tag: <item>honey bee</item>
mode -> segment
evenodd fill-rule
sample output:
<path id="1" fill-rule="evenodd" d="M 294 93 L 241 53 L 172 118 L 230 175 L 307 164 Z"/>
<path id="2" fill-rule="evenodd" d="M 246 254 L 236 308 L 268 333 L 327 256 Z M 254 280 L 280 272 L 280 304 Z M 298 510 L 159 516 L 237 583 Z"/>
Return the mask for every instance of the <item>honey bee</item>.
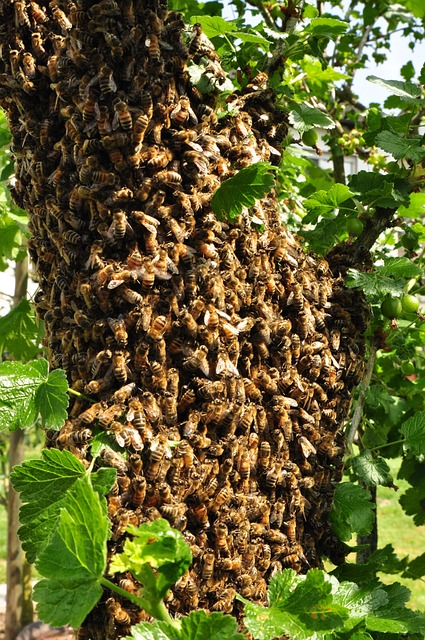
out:
<path id="1" fill-rule="evenodd" d="M 210 525 L 208 515 L 208 511 L 206 505 L 197 498 L 194 498 L 194 504 L 190 507 L 190 512 L 193 517 L 198 525 L 205 529 L 209 528 Z"/>
<path id="2" fill-rule="evenodd" d="M 121 315 L 117 318 L 113 318 L 109 317 L 107 320 L 109 326 L 114 335 L 115 340 L 119 347 L 125 347 L 128 341 L 128 335 L 124 319 Z"/>
<path id="3" fill-rule="evenodd" d="M 100 455 L 101 460 L 108 466 L 116 468 L 119 473 L 124 475 L 128 472 L 128 467 L 126 462 L 123 456 L 109 447 L 107 446 L 103 446 Z"/>
<path id="4" fill-rule="evenodd" d="M 164 458 L 171 458 L 171 451 L 168 445 L 168 441 L 167 436 L 163 433 L 159 433 L 152 442 L 150 450 L 148 466 L 145 472 L 145 475 L 148 481 L 152 482 L 157 478 Z"/>
<path id="5" fill-rule="evenodd" d="M 115 112 L 114 119 L 112 125 L 113 129 L 117 127 L 119 122 L 124 131 L 128 131 L 132 129 L 133 123 L 132 117 L 129 109 L 127 104 L 123 100 L 117 99 L 113 101 L 113 107 Z"/>
<path id="6" fill-rule="evenodd" d="M 106 605 L 113 616 L 116 622 L 120 625 L 131 625 L 131 618 L 129 614 L 126 610 L 122 608 L 121 604 L 117 602 L 114 598 L 110 597 L 106 602 Z"/>
<path id="7" fill-rule="evenodd" d="M 182 181 L 182 177 L 178 172 L 170 170 L 163 170 L 158 172 L 155 176 L 156 179 L 161 182 L 170 187 L 175 189 L 179 187 Z"/>
<path id="8" fill-rule="evenodd" d="M 136 146 L 140 148 L 145 136 L 150 120 L 147 114 L 140 114 L 136 119 L 134 123 L 133 130 L 133 141 Z"/>
<path id="9" fill-rule="evenodd" d="M 201 578 L 206 581 L 211 579 L 214 571 L 215 555 L 213 549 L 207 548 L 204 552 L 202 558 L 203 561 L 201 573 Z"/>
<path id="10" fill-rule="evenodd" d="M 161 56 L 161 52 L 160 47 L 158 36 L 153 33 L 145 40 L 145 44 L 148 50 L 149 59 L 156 64 L 160 61 Z"/>
<path id="11" fill-rule="evenodd" d="M 109 349 L 104 349 L 98 352 L 94 358 L 90 370 L 91 374 L 94 378 L 98 375 L 100 370 L 104 364 L 107 364 L 112 357 L 112 351 Z"/>
<path id="12" fill-rule="evenodd" d="M 154 341 L 157 341 L 162 339 L 168 328 L 168 320 L 166 316 L 157 315 L 154 319 L 151 324 L 147 332 L 147 337 Z"/>
<path id="13" fill-rule="evenodd" d="M 232 493 L 229 486 L 225 485 L 217 492 L 211 501 L 210 508 L 211 512 L 215 514 L 219 512 L 223 505 L 229 502 L 232 496 Z"/>
<path id="14" fill-rule="evenodd" d="M 79 419 L 84 425 L 88 425 L 93 423 L 97 418 L 101 411 L 105 410 L 105 405 L 102 403 L 95 403 L 79 415 Z"/>
<path id="15" fill-rule="evenodd" d="M 141 398 L 141 402 L 145 413 L 147 418 L 151 424 L 156 424 L 160 419 L 162 414 L 161 409 L 153 394 L 147 391 L 142 394 Z"/>
<path id="16" fill-rule="evenodd" d="M 100 114 L 99 107 L 95 94 L 93 92 L 89 92 L 88 96 L 81 106 L 81 110 L 83 122 L 85 122 L 87 127 L 91 128 L 96 125 L 96 122 L 92 122 L 99 119 Z"/>
<path id="17" fill-rule="evenodd" d="M 177 407 L 179 414 L 183 414 L 196 400 L 196 394 L 194 390 L 189 388 L 183 392 L 178 402 Z"/>
<path id="18" fill-rule="evenodd" d="M 175 396 L 169 392 L 165 392 L 164 394 L 162 406 L 163 408 L 163 414 L 165 422 L 168 426 L 172 425 L 177 424 L 178 419 L 177 406 L 177 400 Z"/>
<path id="19" fill-rule="evenodd" d="M 215 603 L 211 608 L 214 611 L 220 611 L 224 613 L 230 614 L 233 610 L 235 599 L 236 590 L 233 588 L 228 588 L 223 590 L 218 593 L 218 599 Z"/>
<path id="20" fill-rule="evenodd" d="M 210 374 L 209 364 L 207 359 L 208 355 L 208 350 L 203 344 L 199 348 L 192 352 L 192 354 L 183 361 L 183 368 L 192 373 L 198 370 L 198 369 L 202 371 L 207 378 Z"/>
<path id="21" fill-rule="evenodd" d="M 85 428 L 85 429 L 74 431 L 70 434 L 70 441 L 75 444 L 80 445 L 88 443 L 93 437 L 93 434 L 90 428 Z"/>

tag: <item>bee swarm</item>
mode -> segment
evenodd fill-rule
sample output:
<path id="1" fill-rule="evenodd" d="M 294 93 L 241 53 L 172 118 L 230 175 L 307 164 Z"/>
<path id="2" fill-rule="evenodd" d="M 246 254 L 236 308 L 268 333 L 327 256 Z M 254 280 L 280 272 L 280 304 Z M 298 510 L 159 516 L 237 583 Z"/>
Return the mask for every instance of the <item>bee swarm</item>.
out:
<path id="1" fill-rule="evenodd" d="M 335 483 L 341 478 L 344 443 L 339 427 L 349 411 L 351 392 L 362 376 L 366 314 L 360 295 L 348 293 L 325 259 L 305 254 L 297 239 L 283 228 L 274 192 L 230 224 L 216 219 L 209 205 L 215 188 L 240 169 L 258 161 L 277 162 L 286 127 L 263 73 L 229 98 L 231 115 L 218 120 L 214 108 L 214 92 L 204 96 L 191 85 L 186 67 L 189 62 L 201 65 L 214 88 L 226 80 L 217 55 L 198 24 L 186 38 L 181 16 L 155 0 L 50 1 L 4 0 L 0 7 L 0 105 L 8 112 L 16 161 L 15 200 L 30 216 L 29 250 L 41 284 L 35 302 L 46 327 L 45 343 L 51 366 L 65 368 L 72 388 L 92 397 L 95 403 L 72 397 L 68 421 L 59 433 L 48 433 L 48 446 L 66 448 L 88 462 L 93 432 L 104 432 L 125 454 L 105 445 L 99 463 L 117 468 L 117 481 L 107 501 L 112 527 L 111 554 L 122 549 L 126 526 L 164 517 L 185 536 L 192 549 L 194 563 L 167 600 L 170 612 L 181 614 L 197 608 L 239 614 L 235 593 L 264 604 L 267 581 L 275 572 L 289 566 L 299 571 L 320 565 L 320 555 L 334 543 L 327 521 Z M 90 616 L 79 638 L 120 638 L 145 614 L 105 594 L 104 603 Z M 123 589 L 134 591 L 137 587 L 130 575 L 117 576 Z M 251 225 L 252 213 L 263 225 Z"/>

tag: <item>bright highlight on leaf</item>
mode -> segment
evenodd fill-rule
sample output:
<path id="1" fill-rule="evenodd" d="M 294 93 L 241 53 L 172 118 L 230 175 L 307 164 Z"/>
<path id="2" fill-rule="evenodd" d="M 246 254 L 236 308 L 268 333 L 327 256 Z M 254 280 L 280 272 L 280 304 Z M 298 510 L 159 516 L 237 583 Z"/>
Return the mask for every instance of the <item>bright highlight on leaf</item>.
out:
<path id="1" fill-rule="evenodd" d="M 66 409 L 68 405 L 68 385 L 64 370 L 55 370 L 49 374 L 47 361 L 43 358 L 25 364 L 17 362 L 4 362 L 0 364 L 0 430 L 7 429 L 11 430 L 33 426 L 38 418 L 46 429 L 60 429 L 67 416 Z"/>
<path id="2" fill-rule="evenodd" d="M 212 198 L 211 203 L 212 208 L 216 216 L 221 220 L 235 220 L 242 212 L 243 207 L 251 207 L 255 204 L 256 200 L 260 199 L 272 190 L 274 186 L 274 175 L 270 172 L 276 169 L 272 165 L 266 162 L 259 162 L 240 170 L 236 175 L 223 182 L 220 187 L 216 190 Z"/>
<path id="3" fill-rule="evenodd" d="M 335 126 L 331 118 L 317 108 L 304 104 L 298 104 L 294 102 L 291 102 L 291 110 L 289 113 L 289 121 L 299 133 L 301 133 L 312 128 L 320 128 L 329 129 Z"/>

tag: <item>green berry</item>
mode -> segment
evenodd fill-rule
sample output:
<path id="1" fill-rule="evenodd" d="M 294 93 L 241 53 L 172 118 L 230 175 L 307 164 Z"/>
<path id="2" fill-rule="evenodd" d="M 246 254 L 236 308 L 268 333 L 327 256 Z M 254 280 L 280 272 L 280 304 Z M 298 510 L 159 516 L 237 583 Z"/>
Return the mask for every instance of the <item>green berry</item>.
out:
<path id="1" fill-rule="evenodd" d="M 416 296 L 410 294 L 406 294 L 401 298 L 402 310 L 406 313 L 415 313 L 418 311 L 419 307 L 419 301 L 416 297 Z"/>
<path id="2" fill-rule="evenodd" d="M 412 375 L 415 371 L 415 367 L 412 361 L 406 361 L 401 364 L 401 370 L 403 374 L 407 376 Z"/>
<path id="3" fill-rule="evenodd" d="M 402 305 L 400 299 L 396 298 L 392 298 L 391 296 L 387 296 L 381 303 L 381 312 L 384 317 L 392 319 L 398 317 L 402 312 Z"/>
<path id="4" fill-rule="evenodd" d="M 347 230 L 349 234 L 357 237 L 361 234 L 364 228 L 362 221 L 356 218 L 352 218 L 347 221 Z"/>
<path id="5" fill-rule="evenodd" d="M 315 129 L 309 129 L 302 134 L 302 141 L 306 146 L 313 147 L 317 144 L 319 138 L 318 134 Z"/>

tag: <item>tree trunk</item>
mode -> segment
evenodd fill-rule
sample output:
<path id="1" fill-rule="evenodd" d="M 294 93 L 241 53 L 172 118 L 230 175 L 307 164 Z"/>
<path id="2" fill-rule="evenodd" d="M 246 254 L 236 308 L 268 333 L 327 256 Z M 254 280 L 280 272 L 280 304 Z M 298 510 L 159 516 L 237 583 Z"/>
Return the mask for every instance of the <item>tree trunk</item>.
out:
<path id="1" fill-rule="evenodd" d="M 33 620 L 32 611 L 31 594 L 25 587 L 25 577 L 28 566 L 25 562 L 25 557 L 17 533 L 20 525 L 19 520 L 20 499 L 18 494 L 14 491 L 13 486 L 9 482 L 7 497 L 7 561 L 6 576 L 7 590 L 5 624 L 5 640 L 14 640 L 21 628 Z M 23 430 L 16 430 L 10 434 L 9 445 L 9 473 L 15 465 L 23 463 L 25 450 L 24 443 L 25 435 Z M 15 290 L 13 304 L 17 305 L 27 294 L 28 268 L 28 259 L 23 260 L 15 265 Z"/>
<path id="2" fill-rule="evenodd" d="M 1 100 L 9 115 L 17 164 L 14 197 L 30 214 L 30 252 L 41 280 L 36 309 L 45 320 L 50 366 L 65 368 L 73 388 L 95 399 L 93 406 L 81 397 L 71 401 L 69 418 L 58 436 L 49 432 L 48 446 L 67 448 L 89 464 L 91 439 L 99 431 L 110 440 L 97 463 L 117 468 L 117 483 L 108 499 L 112 530 L 110 554 L 121 548 L 127 525 L 164 517 L 184 534 L 195 556 L 190 570 L 176 586 L 167 606 L 175 614 L 198 608 L 238 613 L 235 592 L 264 603 L 267 579 L 285 566 L 299 571 L 320 565 L 320 556 L 333 543 L 328 518 L 335 482 L 341 478 L 344 443 L 338 428 L 349 409 L 352 391 L 363 371 L 365 308 L 360 294 L 346 291 L 326 260 L 306 255 L 296 239 L 283 228 L 274 191 L 230 223 L 216 219 L 211 208 L 211 196 L 220 183 L 256 161 L 273 161 L 287 126 L 262 73 L 227 100 L 232 115 L 218 120 L 213 107 L 225 76 L 217 55 L 197 24 L 186 44 L 181 17 L 154 0 L 68 4 L 59 0 L 54 4 L 5 1 L 1 8 L 3 54 Z M 84 637 L 101 639 L 126 636 L 129 628 L 116 621 L 105 599 L 86 620 Z M 191 85 L 186 67 L 189 60 L 204 67 L 211 92 L 203 95 Z M 128 611 L 132 624 L 144 617 L 130 605 Z M 263 224 L 251 221 L 253 213 Z"/>

